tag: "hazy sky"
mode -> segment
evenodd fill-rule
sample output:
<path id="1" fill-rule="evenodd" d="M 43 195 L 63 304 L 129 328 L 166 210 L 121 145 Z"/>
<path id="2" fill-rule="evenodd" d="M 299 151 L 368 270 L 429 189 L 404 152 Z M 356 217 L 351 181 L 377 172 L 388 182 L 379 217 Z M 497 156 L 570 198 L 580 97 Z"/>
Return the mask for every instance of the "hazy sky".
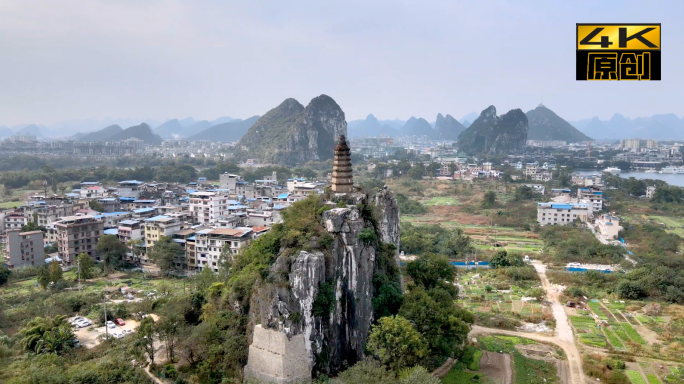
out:
<path id="1" fill-rule="evenodd" d="M 245 117 L 265 112 L 290 96 L 306 105 L 310 99 L 324 92 L 334 98 L 345 112 L 348 120 L 363 118 L 370 112 L 380 119 L 422 117 L 432 122 L 439 111 L 459 117 L 495 104 L 500 114 L 512 108 L 532 109 L 541 101 L 569 121 L 595 116 L 606 119 L 616 112 L 632 117 L 671 112 L 684 116 L 684 1 L 575 1 L 537 0 L 494 1 L 416 0 L 272 1 L 68 0 L 0 0 L 0 126 L 27 123 L 49 124 L 60 120 L 109 117 L 213 119 L 220 116 Z M 662 22 L 663 60 L 661 82 L 575 82 L 574 43 L 576 22 Z"/>

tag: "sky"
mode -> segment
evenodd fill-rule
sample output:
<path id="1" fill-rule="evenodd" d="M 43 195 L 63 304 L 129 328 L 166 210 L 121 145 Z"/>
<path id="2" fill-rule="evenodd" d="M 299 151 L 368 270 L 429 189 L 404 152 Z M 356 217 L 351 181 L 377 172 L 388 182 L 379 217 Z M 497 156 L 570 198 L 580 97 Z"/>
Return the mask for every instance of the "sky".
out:
<path id="1" fill-rule="evenodd" d="M 290 96 L 305 104 L 322 93 L 335 99 L 350 121 L 372 113 L 379 119 L 422 117 L 433 122 L 438 112 L 460 118 L 494 104 L 500 114 L 516 107 L 528 112 L 541 102 L 569 121 L 597 116 L 608 120 L 615 112 L 631 118 L 661 113 L 684 115 L 684 1 L 659 1 L 439 0 L 305 1 L 159 0 L 1 0 L 0 9 L 0 125 L 49 124 L 72 119 L 139 118 L 162 120 L 191 116 L 210 120 L 222 116 L 245 118 L 263 114 Z M 608 22 L 662 23 L 662 82 L 579 82 L 575 80 L 575 23 Z"/>

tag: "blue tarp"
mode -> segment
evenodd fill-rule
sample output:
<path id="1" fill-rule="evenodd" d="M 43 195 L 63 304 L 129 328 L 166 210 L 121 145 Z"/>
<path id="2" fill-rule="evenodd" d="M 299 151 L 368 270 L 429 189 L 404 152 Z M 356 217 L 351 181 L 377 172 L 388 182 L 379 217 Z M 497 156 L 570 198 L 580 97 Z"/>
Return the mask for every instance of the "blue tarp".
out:
<path id="1" fill-rule="evenodd" d="M 566 266 L 565 270 L 571 272 L 585 272 L 591 270 L 589 269 L 583 268 L 567 267 Z M 590 269 L 599 272 L 607 273 L 611 273 L 611 271 L 609 270 L 600 270 Z"/>

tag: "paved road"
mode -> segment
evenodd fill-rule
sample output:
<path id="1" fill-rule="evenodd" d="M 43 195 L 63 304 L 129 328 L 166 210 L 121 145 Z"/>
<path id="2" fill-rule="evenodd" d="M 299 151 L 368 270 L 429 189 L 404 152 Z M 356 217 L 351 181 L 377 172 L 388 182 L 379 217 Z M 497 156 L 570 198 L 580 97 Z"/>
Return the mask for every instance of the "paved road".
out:
<path id="1" fill-rule="evenodd" d="M 571 384 L 585 384 L 586 380 L 581 365 L 581 358 L 573 337 L 573 333 L 568 321 L 567 315 L 562 305 L 559 300 L 559 294 L 552 289 L 546 276 L 546 266 L 537 261 L 533 264 L 539 276 L 543 287 L 547 294 L 547 299 L 551 303 L 553 312 L 556 322 L 556 336 L 548 336 L 532 333 L 487 328 L 475 325 L 473 326 L 469 336 L 473 337 L 482 334 L 499 334 L 522 337 L 538 341 L 556 345 L 564 351 L 568 359 L 570 376 L 568 382 Z"/>

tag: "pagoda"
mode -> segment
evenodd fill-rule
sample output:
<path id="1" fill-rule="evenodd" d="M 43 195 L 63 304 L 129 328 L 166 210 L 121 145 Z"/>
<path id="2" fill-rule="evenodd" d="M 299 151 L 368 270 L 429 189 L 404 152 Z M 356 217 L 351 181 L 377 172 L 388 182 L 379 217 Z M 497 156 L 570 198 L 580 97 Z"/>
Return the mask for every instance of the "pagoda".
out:
<path id="1" fill-rule="evenodd" d="M 332 177 L 332 191 L 336 193 L 351 193 L 353 189 L 353 180 L 350 150 L 346 142 L 345 136 L 341 135 L 334 151 L 334 161 Z"/>

